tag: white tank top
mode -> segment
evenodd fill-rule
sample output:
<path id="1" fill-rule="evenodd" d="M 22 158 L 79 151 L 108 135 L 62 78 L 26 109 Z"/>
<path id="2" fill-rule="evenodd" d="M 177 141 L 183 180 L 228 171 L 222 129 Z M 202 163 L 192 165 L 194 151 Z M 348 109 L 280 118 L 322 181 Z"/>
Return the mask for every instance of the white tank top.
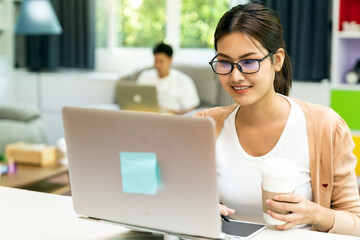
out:
<path id="1" fill-rule="evenodd" d="M 305 115 L 300 105 L 293 100 L 282 95 L 280 95 L 288 100 L 291 106 L 290 113 L 284 129 L 279 140 L 274 148 L 265 155 L 258 157 L 251 156 L 245 152 L 239 142 L 235 126 L 235 117 L 238 110 L 239 106 L 228 116 L 224 123 L 223 128 L 216 142 L 216 154 L 218 182 L 220 197 L 220 201 L 225 205 L 236 210 L 235 218 L 240 218 L 244 216 L 262 217 L 261 173 L 260 166 L 264 159 L 271 157 L 279 157 L 295 161 L 301 169 L 301 173 L 298 179 L 298 186 L 295 191 L 295 194 L 300 194 L 304 197 L 312 201 L 313 199 L 312 190 L 310 182 L 309 157 L 308 140 Z"/>

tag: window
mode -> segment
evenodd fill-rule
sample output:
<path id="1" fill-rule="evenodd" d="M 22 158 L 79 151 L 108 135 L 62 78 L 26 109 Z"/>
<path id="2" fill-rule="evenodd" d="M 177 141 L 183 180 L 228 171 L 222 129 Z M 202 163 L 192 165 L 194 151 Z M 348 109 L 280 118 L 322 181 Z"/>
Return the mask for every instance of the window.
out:
<path id="1" fill-rule="evenodd" d="M 184 48 L 213 48 L 213 35 L 218 22 L 220 18 L 229 8 L 229 1 L 225 0 L 218 0 L 214 1 L 210 0 L 200 0 L 196 1 L 192 0 L 182 0 L 181 27 L 181 39 L 180 46 Z"/>
<path id="2" fill-rule="evenodd" d="M 157 43 L 165 39 L 166 16 L 165 5 L 165 0 L 119 0 L 117 15 L 121 17 L 118 20 L 118 27 L 117 38 L 118 42 L 117 46 L 130 47 L 153 47 Z"/>
<path id="3" fill-rule="evenodd" d="M 108 14 L 110 6 L 109 4 L 105 4 L 105 0 L 100 0 L 102 1 L 97 0 L 95 4 L 96 12 L 96 46 L 99 47 L 107 47 L 108 38 L 108 18 Z"/>
<path id="4" fill-rule="evenodd" d="M 152 47 L 157 43 L 165 39 L 170 40 L 170 44 L 177 48 L 181 47 L 186 48 L 213 48 L 213 34 L 218 20 L 229 7 L 229 0 L 199 0 L 195 1 L 191 0 L 96 0 L 96 46 L 102 48 L 127 47 Z"/>

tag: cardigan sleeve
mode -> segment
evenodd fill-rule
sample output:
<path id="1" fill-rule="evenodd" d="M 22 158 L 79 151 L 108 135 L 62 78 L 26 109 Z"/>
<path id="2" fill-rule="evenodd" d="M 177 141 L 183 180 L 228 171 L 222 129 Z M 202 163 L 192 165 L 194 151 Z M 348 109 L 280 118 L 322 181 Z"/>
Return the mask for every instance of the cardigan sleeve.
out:
<path id="1" fill-rule="evenodd" d="M 332 233 L 360 236 L 360 200 L 356 174 L 355 173 L 355 167 L 357 163 L 357 159 L 353 153 L 354 146 L 355 146 L 349 129 L 343 119 L 342 120 L 339 115 L 335 131 L 333 133 L 333 190 L 331 198 L 331 208 L 334 212 L 335 220 L 333 227 L 329 232 Z"/>
<path id="2" fill-rule="evenodd" d="M 215 121 L 216 127 L 216 136 L 218 137 L 223 127 L 224 122 L 227 117 L 230 113 L 236 109 L 237 105 L 238 104 L 233 104 L 233 105 L 222 107 L 217 107 L 206 109 L 195 114 L 194 117 L 210 117 Z"/>

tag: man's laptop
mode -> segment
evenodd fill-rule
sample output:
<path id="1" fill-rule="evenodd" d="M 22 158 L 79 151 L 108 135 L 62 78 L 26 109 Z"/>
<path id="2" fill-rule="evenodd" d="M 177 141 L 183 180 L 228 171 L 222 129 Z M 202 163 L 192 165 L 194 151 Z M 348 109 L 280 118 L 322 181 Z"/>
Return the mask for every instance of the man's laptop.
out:
<path id="1" fill-rule="evenodd" d="M 158 112 L 159 110 L 156 86 L 150 85 L 140 85 L 133 83 L 123 82 L 125 83 L 119 83 L 116 85 L 117 91 L 117 100 L 116 98 L 117 103 L 122 110 L 131 110 L 151 112 Z"/>
<path id="2" fill-rule="evenodd" d="M 65 107 L 62 112 L 69 164 L 69 173 L 74 210 L 81 215 L 120 224 L 132 228 L 167 234 L 213 238 L 230 238 L 227 234 L 223 233 L 219 212 L 219 198 L 218 194 L 215 158 L 215 130 L 213 120 L 206 118 L 197 118 L 126 111 Z M 240 223 L 233 221 L 229 223 L 223 223 L 223 229 L 230 231 L 239 231 L 247 237 L 252 236 L 263 229 L 265 225 Z M 139 174 L 135 179 L 133 173 Z"/>

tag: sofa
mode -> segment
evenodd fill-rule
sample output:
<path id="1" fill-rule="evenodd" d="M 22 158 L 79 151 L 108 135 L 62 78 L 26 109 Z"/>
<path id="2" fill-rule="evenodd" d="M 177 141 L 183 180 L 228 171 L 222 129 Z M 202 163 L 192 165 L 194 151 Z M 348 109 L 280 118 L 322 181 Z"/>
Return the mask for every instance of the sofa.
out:
<path id="1" fill-rule="evenodd" d="M 174 65 L 173 68 L 179 70 L 187 75 L 192 78 L 196 87 L 200 100 L 200 104 L 197 108 L 205 108 L 217 106 L 224 106 L 229 105 L 233 103 L 232 99 L 222 87 L 216 76 L 209 65 Z M 118 83 L 126 81 L 135 82 L 138 77 L 143 70 L 150 69 L 148 68 L 144 68 L 119 78 Z M 114 101 L 115 104 L 119 93 L 115 90 L 118 88 L 115 88 Z"/>
<path id="2" fill-rule="evenodd" d="M 5 151 L 5 146 L 8 144 L 20 141 L 32 143 L 46 143 L 46 139 L 45 128 L 41 119 L 39 111 L 35 108 L 31 106 L 23 105 L 13 104 L 11 105 L 0 105 L 0 154 L 3 155 Z"/>

